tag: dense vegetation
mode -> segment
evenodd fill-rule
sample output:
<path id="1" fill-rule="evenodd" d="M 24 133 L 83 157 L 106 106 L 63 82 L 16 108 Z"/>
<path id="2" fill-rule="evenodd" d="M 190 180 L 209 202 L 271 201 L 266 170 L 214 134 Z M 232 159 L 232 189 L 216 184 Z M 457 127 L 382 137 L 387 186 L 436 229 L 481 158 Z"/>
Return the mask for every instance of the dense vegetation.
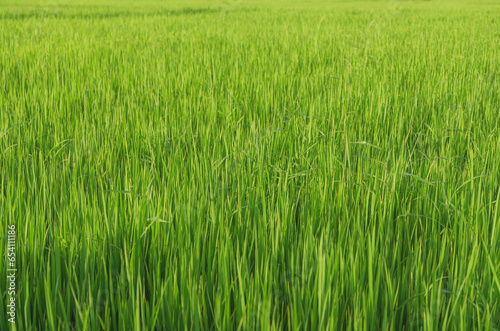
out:
<path id="1" fill-rule="evenodd" d="M 0 2 L 0 211 L 3 241 L 0 253 L 6 255 L 7 224 L 17 225 L 17 329 L 22 330 L 173 330 L 212 330 L 457 329 L 500 329 L 500 117 L 500 7 L 498 3 L 414 1 L 276 3 L 229 1 L 183 3 L 139 2 L 10 1 Z M 5 281 L 1 281 L 0 311 L 7 311 Z M 0 329 L 8 330 L 8 320 L 0 317 Z"/>

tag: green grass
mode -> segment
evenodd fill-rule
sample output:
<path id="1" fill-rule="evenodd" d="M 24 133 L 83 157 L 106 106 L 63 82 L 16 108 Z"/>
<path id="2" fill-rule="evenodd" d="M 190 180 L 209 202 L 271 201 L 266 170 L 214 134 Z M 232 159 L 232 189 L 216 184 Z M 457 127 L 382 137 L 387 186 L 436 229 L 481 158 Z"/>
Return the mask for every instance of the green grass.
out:
<path id="1" fill-rule="evenodd" d="M 7 224 L 17 225 L 17 330 L 251 330 L 286 329 L 301 330 L 500 329 L 500 20 L 498 3 L 415 1 L 268 3 L 253 1 L 172 2 L 64 1 L 4 1 L 0 3 L 0 213 L 3 239 L 0 254 L 7 254 Z M 0 281 L 0 313 L 7 311 L 6 281 Z M 14 328 L 2 316 L 0 330 Z"/>

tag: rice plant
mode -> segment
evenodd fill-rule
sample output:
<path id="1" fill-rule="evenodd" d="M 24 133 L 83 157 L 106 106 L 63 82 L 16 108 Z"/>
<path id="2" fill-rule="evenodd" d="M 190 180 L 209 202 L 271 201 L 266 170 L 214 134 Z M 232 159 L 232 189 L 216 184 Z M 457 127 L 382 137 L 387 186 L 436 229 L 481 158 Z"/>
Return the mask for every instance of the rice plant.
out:
<path id="1" fill-rule="evenodd" d="M 2 243 L 1 330 L 400 330 L 405 329 L 500 330 L 500 15 L 497 1 L 281 1 L 166 1 L 2 0 L 0 4 L 0 210 Z M 8 225 L 16 227 L 16 324 L 8 321 Z"/>

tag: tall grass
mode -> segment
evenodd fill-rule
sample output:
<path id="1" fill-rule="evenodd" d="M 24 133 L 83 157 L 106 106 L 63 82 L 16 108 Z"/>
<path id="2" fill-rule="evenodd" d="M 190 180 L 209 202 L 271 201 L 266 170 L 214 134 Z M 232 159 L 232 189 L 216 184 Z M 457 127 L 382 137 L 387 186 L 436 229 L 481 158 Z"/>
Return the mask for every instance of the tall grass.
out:
<path id="1" fill-rule="evenodd" d="M 149 330 L 158 329 L 207 330 L 466 329 L 494 330 L 500 328 L 500 134 L 499 129 L 500 43 L 498 6 L 494 3 L 408 2 L 277 4 L 234 2 L 199 2 L 186 5 L 160 3 L 50 3 L 38 2 L 0 5 L 0 209 L 4 239 L 0 252 L 6 254 L 7 224 L 17 224 L 17 330 Z M 6 311 L 6 282 L 0 281 L 0 312 Z M 0 330 L 13 327 L 0 317 Z"/>

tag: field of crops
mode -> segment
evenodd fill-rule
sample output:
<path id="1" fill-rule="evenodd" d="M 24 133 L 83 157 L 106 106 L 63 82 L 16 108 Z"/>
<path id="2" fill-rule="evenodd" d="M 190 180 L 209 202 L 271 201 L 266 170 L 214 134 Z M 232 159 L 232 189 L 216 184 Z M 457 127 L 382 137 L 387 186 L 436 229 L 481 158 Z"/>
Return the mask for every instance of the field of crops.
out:
<path id="1" fill-rule="evenodd" d="M 263 0 L 166 1 L 0 0 L 0 201 L 2 270 L 0 312 L 0 330 L 303 330 L 500 329 L 500 3 L 493 1 L 336 1 L 318 0 L 269 3 Z M 8 260 L 7 229 L 15 224 L 15 324 L 9 322 Z"/>

